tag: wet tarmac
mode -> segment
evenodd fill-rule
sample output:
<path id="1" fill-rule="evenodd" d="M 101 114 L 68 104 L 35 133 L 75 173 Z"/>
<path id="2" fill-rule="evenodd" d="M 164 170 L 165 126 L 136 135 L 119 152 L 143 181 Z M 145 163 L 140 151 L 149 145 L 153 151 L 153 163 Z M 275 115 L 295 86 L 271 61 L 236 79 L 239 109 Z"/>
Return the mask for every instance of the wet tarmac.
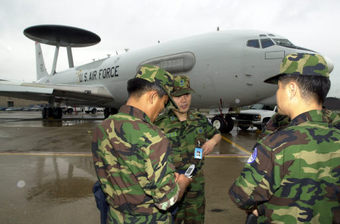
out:
<path id="1" fill-rule="evenodd" d="M 79 223 L 86 224 L 99 223 L 99 214 L 91 190 L 96 178 L 92 162 L 91 147 L 92 129 L 102 121 L 103 114 L 91 115 L 80 113 L 76 115 L 69 115 L 58 121 L 42 121 L 40 112 L 8 112 L 0 111 L 0 174 L 2 178 L 0 186 L 0 223 L 8 224 L 35 223 L 53 224 L 58 223 Z M 230 134 L 224 135 L 222 141 L 206 159 L 205 163 L 206 191 L 206 218 L 205 223 L 209 224 L 230 223 L 245 223 L 245 213 L 232 203 L 227 192 L 234 179 L 238 176 L 245 162 L 249 156 L 258 134 L 255 130 L 243 131 L 234 129 Z"/>

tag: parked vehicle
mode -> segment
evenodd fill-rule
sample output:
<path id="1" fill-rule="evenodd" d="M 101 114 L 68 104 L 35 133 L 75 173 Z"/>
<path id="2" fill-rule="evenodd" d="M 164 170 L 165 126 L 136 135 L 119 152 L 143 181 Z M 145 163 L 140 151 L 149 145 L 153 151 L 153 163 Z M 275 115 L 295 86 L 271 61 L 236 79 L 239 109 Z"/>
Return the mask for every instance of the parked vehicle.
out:
<path id="1" fill-rule="evenodd" d="M 253 104 L 255 105 L 250 106 L 249 109 L 242 110 L 238 113 L 233 114 L 233 116 L 232 116 L 237 123 L 239 127 L 243 130 L 247 130 L 250 126 L 251 127 L 255 126 L 257 129 L 262 130 L 262 129 L 269 120 L 277 111 L 277 106 L 275 105 Z"/>
<path id="2" fill-rule="evenodd" d="M 84 110 L 85 113 L 89 113 L 96 114 L 98 112 L 103 112 L 103 108 L 99 107 L 85 107 Z"/>
<path id="3" fill-rule="evenodd" d="M 82 107 L 78 107 L 64 106 L 65 107 L 61 107 L 63 113 L 66 114 L 66 113 L 71 114 L 74 112 L 83 112 L 84 110 L 84 108 Z"/>
<path id="4" fill-rule="evenodd" d="M 44 108 L 42 106 L 38 105 L 31 105 L 27 107 L 25 107 L 24 106 L 23 111 L 40 111 Z"/>
<path id="5" fill-rule="evenodd" d="M 8 111 L 22 111 L 23 109 L 23 107 L 9 107 L 4 110 Z"/>

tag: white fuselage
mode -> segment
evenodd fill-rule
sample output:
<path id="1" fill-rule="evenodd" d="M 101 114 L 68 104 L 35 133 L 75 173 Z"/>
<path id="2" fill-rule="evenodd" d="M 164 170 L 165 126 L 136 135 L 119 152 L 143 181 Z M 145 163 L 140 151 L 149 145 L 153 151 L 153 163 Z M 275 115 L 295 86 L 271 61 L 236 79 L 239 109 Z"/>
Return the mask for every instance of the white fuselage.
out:
<path id="1" fill-rule="evenodd" d="M 283 57 L 290 53 L 307 51 L 275 45 L 265 48 L 256 48 L 247 46 L 247 41 L 251 39 L 261 39 L 260 34 L 265 33 L 258 31 L 222 31 L 159 44 L 155 46 L 130 52 L 97 61 L 49 76 L 44 77 L 38 82 L 58 84 L 63 83 L 85 85 L 104 85 L 114 98 L 112 105 L 117 107 L 125 102 L 127 98 L 126 84 L 128 79 L 133 78 L 139 66 L 148 62 L 160 65 L 166 68 L 173 68 L 173 74 L 187 74 L 191 80 L 191 86 L 195 91 L 192 100 L 192 106 L 199 108 L 218 108 L 221 101 L 225 107 L 249 105 L 275 94 L 276 86 L 262 82 L 279 72 L 279 67 Z"/>

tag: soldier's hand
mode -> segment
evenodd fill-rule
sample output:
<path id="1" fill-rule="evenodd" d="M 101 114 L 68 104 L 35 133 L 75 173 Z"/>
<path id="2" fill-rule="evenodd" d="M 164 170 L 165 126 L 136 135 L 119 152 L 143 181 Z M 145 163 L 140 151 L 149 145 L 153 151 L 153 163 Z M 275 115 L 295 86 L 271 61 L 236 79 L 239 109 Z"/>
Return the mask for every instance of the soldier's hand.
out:
<path id="1" fill-rule="evenodd" d="M 180 174 L 176 173 L 178 174 L 177 182 L 176 180 L 177 183 L 182 182 L 180 183 L 186 184 L 187 187 L 192 181 L 192 178 L 189 178 L 184 175 L 185 174 Z"/>
<path id="2" fill-rule="evenodd" d="M 256 209 L 255 208 L 252 212 L 252 214 L 258 217 L 258 210 Z"/>
<path id="3" fill-rule="evenodd" d="M 177 184 L 178 180 L 180 174 L 176 172 L 174 173 L 175 175 L 175 181 Z"/>
<path id="4" fill-rule="evenodd" d="M 178 174 L 178 178 L 176 178 L 177 180 L 176 182 L 178 183 L 180 190 L 178 198 L 179 197 L 179 201 L 182 197 L 185 191 L 185 190 L 192 181 L 192 179 L 187 177 L 183 174 L 179 174 L 177 173 Z M 176 176 L 176 172 L 175 175 Z"/>
<path id="5" fill-rule="evenodd" d="M 212 139 L 210 139 L 210 140 L 204 143 L 202 147 L 203 151 L 203 154 L 204 156 L 209 154 L 210 153 L 211 153 L 214 148 L 216 144 L 214 140 Z"/>

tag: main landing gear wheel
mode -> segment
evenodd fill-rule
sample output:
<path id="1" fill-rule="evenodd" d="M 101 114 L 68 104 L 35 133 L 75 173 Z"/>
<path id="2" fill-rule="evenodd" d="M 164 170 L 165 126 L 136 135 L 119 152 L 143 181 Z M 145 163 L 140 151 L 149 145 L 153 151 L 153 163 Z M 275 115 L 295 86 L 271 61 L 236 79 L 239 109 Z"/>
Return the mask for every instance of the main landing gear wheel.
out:
<path id="1" fill-rule="evenodd" d="M 59 107 L 55 107 L 57 108 L 53 107 L 54 108 L 49 107 L 50 108 L 43 108 L 42 113 L 42 118 L 45 119 L 53 118 L 56 119 L 61 119 L 62 117 L 62 109 Z"/>
<path id="2" fill-rule="evenodd" d="M 222 133 L 228 133 L 233 129 L 234 125 L 234 123 L 230 115 L 225 115 L 225 117 L 222 116 L 224 115 L 217 115 L 212 119 L 212 123 L 215 128 L 217 129 Z"/>

